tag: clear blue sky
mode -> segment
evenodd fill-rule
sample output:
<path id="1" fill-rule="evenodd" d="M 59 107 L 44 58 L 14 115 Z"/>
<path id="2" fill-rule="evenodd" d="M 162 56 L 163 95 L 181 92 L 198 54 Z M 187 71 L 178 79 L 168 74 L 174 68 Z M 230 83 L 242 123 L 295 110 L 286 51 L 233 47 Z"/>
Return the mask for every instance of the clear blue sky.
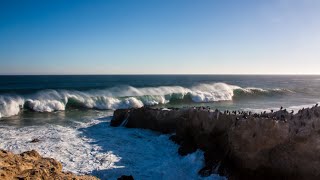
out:
<path id="1" fill-rule="evenodd" d="M 167 0 L 103 0 L 99 1 L 93 0 L 47 0 L 31 1 L 1 0 L 0 5 L 0 74 L 154 74 L 191 74 L 249 74 L 253 73 L 264 74 L 312 73 L 320 74 L 320 0 Z"/>

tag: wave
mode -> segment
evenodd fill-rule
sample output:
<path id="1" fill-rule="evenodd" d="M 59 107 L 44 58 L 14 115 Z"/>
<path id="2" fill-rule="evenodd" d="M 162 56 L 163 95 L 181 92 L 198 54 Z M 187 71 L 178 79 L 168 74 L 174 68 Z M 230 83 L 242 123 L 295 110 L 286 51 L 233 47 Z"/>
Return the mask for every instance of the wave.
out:
<path id="1" fill-rule="evenodd" d="M 16 95 L 0 95 L 0 117 L 8 117 L 16 115 L 24 108 L 32 111 L 41 112 L 63 111 L 68 107 L 77 107 L 93 109 L 99 109 L 103 110 L 108 109 L 138 108 L 144 106 L 151 106 L 170 103 L 181 103 L 185 102 L 192 103 L 202 103 L 224 101 L 229 101 L 236 99 L 250 97 L 279 95 L 287 93 L 292 93 L 292 91 L 285 89 L 264 89 L 251 87 L 247 88 L 221 83 L 214 83 L 212 84 L 200 84 L 189 88 L 178 86 L 169 86 L 151 87 L 137 88 L 130 86 L 126 86 L 110 88 L 109 89 L 85 91 L 86 92 L 67 90 L 43 90 L 34 94 L 22 96 Z"/>
<path id="2" fill-rule="evenodd" d="M 12 96 L 14 97 L 8 96 L 0 96 L 0 118 L 5 117 L 9 117 L 15 115 L 16 115 L 20 112 L 20 108 L 21 110 L 23 103 L 24 105 L 24 100 L 21 98 L 17 96 Z"/>

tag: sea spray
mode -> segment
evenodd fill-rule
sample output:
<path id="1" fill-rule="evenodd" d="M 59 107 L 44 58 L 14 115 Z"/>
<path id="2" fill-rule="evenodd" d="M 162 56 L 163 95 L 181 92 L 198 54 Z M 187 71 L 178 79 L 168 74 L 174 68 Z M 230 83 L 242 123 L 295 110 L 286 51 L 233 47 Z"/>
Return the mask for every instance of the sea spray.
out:
<path id="1" fill-rule="evenodd" d="M 19 97 L 15 96 L 0 96 L 0 118 L 3 117 L 8 117 L 13 116 L 18 114 L 24 103 L 23 99 Z"/>

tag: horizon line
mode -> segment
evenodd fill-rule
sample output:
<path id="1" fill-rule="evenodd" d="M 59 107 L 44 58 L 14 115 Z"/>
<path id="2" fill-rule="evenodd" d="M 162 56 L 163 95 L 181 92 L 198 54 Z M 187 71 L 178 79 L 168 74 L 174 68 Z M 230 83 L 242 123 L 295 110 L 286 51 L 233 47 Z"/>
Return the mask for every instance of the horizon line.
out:
<path id="1" fill-rule="evenodd" d="M 177 74 L 169 74 L 171 73 L 165 74 L 145 74 L 141 73 L 137 74 L 135 73 L 129 74 L 131 73 L 126 74 L 126 73 L 121 74 L 119 73 L 115 74 L 109 73 L 111 74 L 0 74 L 0 76 L 93 76 L 98 75 L 103 76 L 120 75 L 118 76 L 127 75 L 138 75 L 136 76 L 143 75 L 151 75 L 149 76 L 156 75 L 165 75 L 163 76 L 170 75 L 241 75 L 245 76 L 248 75 L 274 75 L 279 76 L 298 75 L 311 75 L 309 76 L 316 75 L 320 75 L 320 73 L 316 74 L 312 73 L 293 73 L 281 74 L 273 73 L 275 74 L 268 73 L 262 74 L 264 73 L 252 73 L 244 74 L 238 73 L 240 74 L 234 73 L 229 73 L 223 74 L 224 73 L 219 73 L 213 74 L 215 73 L 209 74 L 194 73 L 186 74 L 181 73 Z"/>

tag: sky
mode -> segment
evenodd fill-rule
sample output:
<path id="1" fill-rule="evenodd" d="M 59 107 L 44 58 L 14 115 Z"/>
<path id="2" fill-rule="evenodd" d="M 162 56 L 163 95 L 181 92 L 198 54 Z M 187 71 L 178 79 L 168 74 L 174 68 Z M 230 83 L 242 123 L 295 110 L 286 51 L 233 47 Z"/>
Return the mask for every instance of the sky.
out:
<path id="1" fill-rule="evenodd" d="M 149 74 L 320 74 L 320 0 L 165 0 L 44 0 L 0 0 L 0 74 Z"/>

